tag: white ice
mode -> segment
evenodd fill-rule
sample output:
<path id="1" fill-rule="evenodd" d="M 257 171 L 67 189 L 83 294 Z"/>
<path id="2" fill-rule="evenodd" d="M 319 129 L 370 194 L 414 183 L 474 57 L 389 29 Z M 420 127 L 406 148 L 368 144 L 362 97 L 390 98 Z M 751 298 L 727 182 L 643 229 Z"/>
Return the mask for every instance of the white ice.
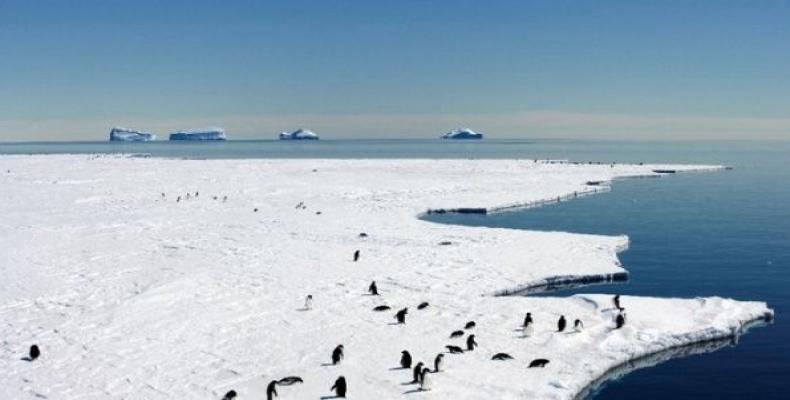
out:
<path id="1" fill-rule="evenodd" d="M 439 138 L 446 139 L 482 139 L 484 135 L 467 128 L 461 128 L 459 129 L 455 129 L 449 132 L 442 134 Z"/>
<path id="2" fill-rule="evenodd" d="M 309 130 L 303 129 L 297 129 L 296 131 L 290 132 L 283 132 L 279 134 L 279 140 L 316 140 L 320 137 L 314 132 Z"/>
<path id="3" fill-rule="evenodd" d="M 156 135 L 148 132 L 139 131 L 121 127 L 114 127 L 110 130 L 109 141 L 151 141 L 156 140 Z"/>
<path id="4" fill-rule="evenodd" d="M 204 128 L 206 129 L 185 130 L 171 133 L 169 137 L 170 140 L 226 140 L 226 134 L 222 128 Z"/>
<path id="5" fill-rule="evenodd" d="M 217 399 L 233 388 L 241 399 L 262 399 L 268 381 L 296 374 L 304 383 L 279 388 L 280 399 L 312 399 L 331 395 L 329 389 L 340 374 L 347 378 L 349 399 L 429 398 L 434 399 L 569 399 L 614 367 L 635 358 L 674 347 L 739 334 L 746 324 L 771 314 L 765 303 L 716 298 L 676 299 L 622 297 L 628 318 L 625 328 L 613 331 L 614 312 L 610 295 L 581 295 L 566 297 L 495 297 L 494 293 L 537 285 L 554 276 L 588 277 L 624 272 L 616 253 L 627 246 L 627 237 L 451 226 L 421 221 L 415 216 L 429 209 L 526 205 L 601 188 L 585 185 L 589 181 L 609 181 L 619 177 L 653 175 L 652 169 L 701 170 L 719 167 L 639 165 L 578 165 L 527 160 L 187 160 L 78 155 L 72 156 L 0 156 L 0 277 L 0 399 Z M 409 371 L 397 369 L 402 349 L 429 366 L 448 343 L 463 346 L 463 339 L 449 339 L 449 334 L 474 319 L 478 348 L 470 353 L 446 355 L 443 372 L 432 375 L 431 391 L 417 392 Z M 553 333 L 561 313 L 571 322 L 580 317 L 586 328 L 580 333 Z M 525 339 L 519 329 L 525 312 L 533 312 L 534 333 Z M 345 345 L 345 359 L 339 366 L 327 366 L 333 347 Z M 20 361 L 34 342 L 42 348 L 42 356 L 34 362 Z M 394 325 L 393 313 L 403 307 L 410 307 L 405 325 Z M 535 357 L 551 360 L 545 368 L 526 368 Z M 370 281 L 376 280 L 381 296 L 365 295 Z M 515 360 L 490 361 L 492 354 L 508 352 Z M 312 310 L 303 310 L 306 295 L 313 294 Z M 393 307 L 389 312 L 371 311 L 382 303 Z M 359 248 L 360 260 L 353 263 L 351 254 Z M 424 300 L 431 304 L 422 311 L 415 307 Z"/>

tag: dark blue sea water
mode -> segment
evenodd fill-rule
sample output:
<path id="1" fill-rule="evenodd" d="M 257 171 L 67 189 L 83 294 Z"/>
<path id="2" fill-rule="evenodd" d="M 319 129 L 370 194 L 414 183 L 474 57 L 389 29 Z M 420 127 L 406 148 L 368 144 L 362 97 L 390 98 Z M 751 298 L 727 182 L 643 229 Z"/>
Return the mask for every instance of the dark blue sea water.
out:
<path id="1" fill-rule="evenodd" d="M 154 156 L 199 158 L 546 158 L 591 161 L 719 163 L 735 167 L 731 171 L 671 175 L 660 179 L 640 179 L 616 181 L 612 192 L 529 210 L 493 215 L 432 215 L 429 219 L 438 222 L 513 228 L 630 235 L 631 248 L 619 256 L 631 275 L 628 283 L 569 290 L 555 295 L 585 292 L 602 292 L 657 296 L 693 297 L 718 295 L 745 300 L 767 301 L 776 312 L 776 321 L 770 326 L 753 329 L 734 346 L 727 346 L 712 353 L 678 358 L 630 373 L 623 378 L 607 384 L 592 396 L 602 399 L 747 399 L 790 399 L 790 325 L 787 318 L 790 307 L 790 142 L 616 142 L 529 140 L 450 142 L 434 140 L 362 140 L 352 141 L 285 142 L 263 141 L 208 143 L 0 143 L 0 153 L 146 153 Z"/>

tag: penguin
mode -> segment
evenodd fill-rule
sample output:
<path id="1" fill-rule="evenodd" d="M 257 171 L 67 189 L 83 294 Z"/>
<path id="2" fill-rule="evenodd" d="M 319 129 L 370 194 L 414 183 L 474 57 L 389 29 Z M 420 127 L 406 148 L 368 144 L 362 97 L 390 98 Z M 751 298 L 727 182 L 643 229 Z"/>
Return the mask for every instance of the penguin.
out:
<path id="1" fill-rule="evenodd" d="M 614 296 L 613 301 L 614 307 L 619 310 L 621 310 L 620 300 L 620 296 L 619 294 Z"/>
<path id="2" fill-rule="evenodd" d="M 522 337 L 526 338 L 532 336 L 534 332 L 534 328 L 533 324 L 529 324 L 522 329 Z"/>
<path id="3" fill-rule="evenodd" d="M 513 359 L 513 357 L 506 353 L 496 353 L 492 358 L 492 360 L 496 360 L 501 361 Z"/>
<path id="4" fill-rule="evenodd" d="M 392 308 L 386 305 L 379 305 L 381 306 L 376 306 L 373 310 L 378 312 L 383 311 L 389 310 Z"/>
<path id="5" fill-rule="evenodd" d="M 428 307 L 429 305 L 429 303 L 427 302 L 421 302 L 417 307 L 418 310 L 421 310 Z"/>
<path id="6" fill-rule="evenodd" d="M 565 328 L 567 323 L 563 314 L 560 318 L 558 321 L 558 331 L 556 332 L 563 332 Z"/>
<path id="7" fill-rule="evenodd" d="M 347 384 L 345 379 L 344 376 L 340 376 L 335 382 L 331 389 L 329 390 L 334 390 L 336 394 L 336 396 L 341 398 L 345 398 L 347 390 Z"/>
<path id="8" fill-rule="evenodd" d="M 430 390 L 431 385 L 430 372 L 429 368 L 425 367 L 421 372 L 419 381 L 420 391 L 426 391 Z"/>
<path id="9" fill-rule="evenodd" d="M 360 250 L 356 250 L 353 255 L 353 261 L 356 262 L 358 261 L 360 254 Z"/>
<path id="10" fill-rule="evenodd" d="M 333 350 L 331 358 L 332 358 L 332 364 L 335 365 L 339 363 L 344 357 L 344 347 L 341 343 L 341 345 L 339 345 Z"/>
<path id="11" fill-rule="evenodd" d="M 402 309 L 396 313 L 395 317 L 399 324 L 405 324 L 405 320 L 406 316 L 408 313 L 408 308 L 403 308 L 405 309 Z"/>
<path id="12" fill-rule="evenodd" d="M 288 386 L 292 385 L 296 383 L 303 383 L 303 379 L 301 377 L 295 376 L 289 376 L 279 380 L 277 383 L 282 386 Z"/>
<path id="13" fill-rule="evenodd" d="M 466 343 L 467 347 L 467 351 L 473 351 L 476 346 L 478 346 L 477 342 L 475 340 L 475 336 L 474 334 L 470 334 L 467 338 Z"/>
<path id="14" fill-rule="evenodd" d="M 368 234 L 364 232 L 361 232 L 358 236 L 358 237 L 363 238 L 367 238 L 368 236 Z"/>
<path id="15" fill-rule="evenodd" d="M 476 325 L 475 321 L 471 321 L 467 322 L 464 328 L 465 329 L 472 329 L 476 327 Z"/>
<path id="16" fill-rule="evenodd" d="M 178 196 L 176 201 L 177 203 L 180 202 L 181 198 L 181 196 Z"/>
<path id="17" fill-rule="evenodd" d="M 620 329 L 625 323 L 625 318 L 622 313 L 619 313 L 617 316 L 615 321 L 616 325 L 615 329 Z"/>
<path id="18" fill-rule="evenodd" d="M 30 361 L 34 361 L 35 360 L 39 357 L 41 353 L 39 347 L 35 344 L 30 347 L 29 352 L 29 357 Z"/>
<path id="19" fill-rule="evenodd" d="M 374 296 L 378 295 L 378 293 L 377 286 L 375 281 L 371 281 L 373 282 L 369 285 L 368 292 L 371 293 L 369 294 Z"/>
<path id="20" fill-rule="evenodd" d="M 227 392 L 222 399 L 223 400 L 233 400 L 237 395 L 238 394 L 234 391 L 236 390 L 231 390 Z"/>
<path id="21" fill-rule="evenodd" d="M 223 200 L 223 203 L 227 201 L 228 197 L 226 196 L 224 196 L 222 202 Z"/>
<path id="22" fill-rule="evenodd" d="M 313 298 L 311 294 L 306 295 L 305 304 L 304 308 L 307 310 L 311 310 L 312 308 L 312 306 Z"/>
<path id="23" fill-rule="evenodd" d="M 186 194 L 186 198 L 188 201 L 191 197 L 191 194 L 189 193 Z"/>
<path id="24" fill-rule="evenodd" d="M 583 330 L 584 326 L 583 322 L 579 319 L 576 319 L 574 322 L 574 328 L 576 332 L 580 332 Z"/>
<path id="25" fill-rule="evenodd" d="M 463 349 L 461 347 L 452 345 L 447 345 L 445 346 L 451 354 L 463 353 Z"/>
<path id="26" fill-rule="evenodd" d="M 199 197 L 199 193 L 197 190 L 195 193 L 195 197 Z"/>
<path id="27" fill-rule="evenodd" d="M 526 315 L 522 326 L 526 328 L 528 326 L 533 323 L 533 320 L 530 312 L 529 311 Z"/>
<path id="28" fill-rule="evenodd" d="M 549 362 L 549 360 L 545 359 L 536 359 L 532 361 L 531 361 L 528 367 L 529 368 L 541 367 L 542 368 L 546 366 Z"/>
<path id="29" fill-rule="evenodd" d="M 277 382 L 278 381 L 274 380 L 267 385 L 266 393 L 267 397 L 267 400 L 272 400 L 274 396 L 275 397 L 278 396 L 276 389 Z"/>
<path id="30" fill-rule="evenodd" d="M 412 384 L 417 383 L 419 382 L 420 374 L 422 370 L 422 368 L 424 364 L 423 362 L 418 362 L 413 369 L 413 379 Z"/>
<path id="31" fill-rule="evenodd" d="M 401 352 L 402 355 L 400 360 L 400 364 L 403 369 L 411 368 L 412 361 L 412 358 L 409 352 L 405 350 Z"/>
<path id="32" fill-rule="evenodd" d="M 437 373 L 441 371 L 441 366 L 443 362 L 444 354 L 440 353 L 439 353 L 436 357 L 434 361 L 434 373 Z"/>
<path id="33" fill-rule="evenodd" d="M 254 212 L 258 212 L 258 208 L 254 208 L 253 211 Z"/>
<path id="34" fill-rule="evenodd" d="M 458 331 L 455 331 L 450 334 L 450 338 L 454 338 L 461 337 L 464 335 L 464 331 L 460 330 L 456 330 Z"/>

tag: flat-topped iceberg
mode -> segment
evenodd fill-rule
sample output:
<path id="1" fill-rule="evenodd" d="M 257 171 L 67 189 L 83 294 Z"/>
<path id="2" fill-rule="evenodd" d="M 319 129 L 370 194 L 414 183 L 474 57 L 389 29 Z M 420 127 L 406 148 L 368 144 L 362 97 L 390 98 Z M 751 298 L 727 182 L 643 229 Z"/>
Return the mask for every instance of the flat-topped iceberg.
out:
<path id="1" fill-rule="evenodd" d="M 170 133 L 169 140 L 226 140 L 226 136 L 224 130 L 221 128 L 208 128 L 204 129 L 187 130 Z"/>
<path id="2" fill-rule="evenodd" d="M 289 133 L 287 132 L 283 132 L 279 134 L 279 140 L 318 140 L 319 136 L 315 133 L 309 130 L 303 129 L 297 129 L 297 130 Z"/>
<path id="3" fill-rule="evenodd" d="M 455 129 L 440 136 L 440 138 L 445 139 L 482 139 L 484 134 L 475 132 L 473 130 L 466 128 L 462 128 L 460 129 Z"/>
<path id="4" fill-rule="evenodd" d="M 110 130 L 110 134 L 109 141 L 152 141 L 156 139 L 156 135 L 152 133 L 134 130 L 121 127 L 114 127 Z"/>

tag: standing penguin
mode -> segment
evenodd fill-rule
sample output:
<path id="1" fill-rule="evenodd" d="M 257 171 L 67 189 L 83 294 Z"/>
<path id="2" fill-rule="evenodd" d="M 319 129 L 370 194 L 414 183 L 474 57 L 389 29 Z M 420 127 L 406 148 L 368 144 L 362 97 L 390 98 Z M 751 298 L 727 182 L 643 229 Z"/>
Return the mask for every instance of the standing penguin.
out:
<path id="1" fill-rule="evenodd" d="M 615 323 L 616 321 L 616 325 L 615 329 L 620 329 L 625 323 L 625 318 L 623 314 L 621 313 L 619 313 L 616 318 Z"/>
<path id="2" fill-rule="evenodd" d="M 418 362 L 413 369 L 413 381 L 410 383 L 418 383 L 419 381 L 421 371 L 424 364 L 423 362 Z"/>
<path id="3" fill-rule="evenodd" d="M 30 347 L 29 352 L 29 361 L 34 361 L 41 355 L 39 347 L 35 344 Z"/>
<path id="4" fill-rule="evenodd" d="M 620 300 L 620 296 L 619 294 L 614 296 L 613 301 L 614 307 L 618 309 L 619 310 L 621 310 Z"/>
<path id="5" fill-rule="evenodd" d="M 378 293 L 377 286 L 375 280 L 374 282 L 373 280 L 368 289 L 369 294 L 374 296 L 378 295 Z"/>
<path id="6" fill-rule="evenodd" d="M 467 351 L 473 351 L 476 346 L 478 346 L 477 342 L 475 340 L 475 336 L 476 335 L 472 334 L 467 337 L 466 343 L 467 347 Z"/>
<path id="7" fill-rule="evenodd" d="M 431 385 L 430 372 L 429 368 L 426 367 L 421 371 L 420 376 L 419 382 L 420 388 L 421 391 L 425 391 L 430 390 Z"/>
<path id="8" fill-rule="evenodd" d="M 341 398 L 345 398 L 347 390 L 347 384 L 345 379 L 344 376 L 340 376 L 335 382 L 331 389 L 329 390 L 334 390 L 336 394 L 336 396 Z"/>
<path id="9" fill-rule="evenodd" d="M 353 255 L 353 261 L 356 262 L 358 261 L 360 254 L 360 250 L 356 250 Z"/>
<path id="10" fill-rule="evenodd" d="M 442 363 L 443 363 L 444 354 L 443 353 L 439 353 L 436 357 L 434 361 L 434 371 L 432 372 L 436 373 L 440 372 Z"/>
<path id="11" fill-rule="evenodd" d="M 332 355 L 332 364 L 335 365 L 339 363 L 344 357 L 344 347 L 341 343 L 341 345 L 339 345 L 333 350 Z"/>
<path id="12" fill-rule="evenodd" d="M 527 312 L 522 326 L 525 328 L 533 323 L 533 320 L 530 312 Z"/>
<path id="13" fill-rule="evenodd" d="M 401 357 L 400 364 L 402 368 L 411 368 L 412 361 L 412 357 L 408 351 L 404 350 Z"/>
<path id="14" fill-rule="evenodd" d="M 563 332 L 565 328 L 567 323 L 565 318 L 564 315 L 561 315 L 560 319 L 558 321 L 558 332 Z"/>
<path id="15" fill-rule="evenodd" d="M 583 330 L 584 326 L 583 322 L 579 319 L 576 319 L 574 322 L 574 328 L 576 332 L 580 332 Z"/>
<path id="16" fill-rule="evenodd" d="M 523 337 L 529 337 L 533 335 L 534 329 L 533 324 L 530 319 L 524 326 L 522 330 L 522 333 Z"/>
<path id="17" fill-rule="evenodd" d="M 313 298 L 311 294 L 309 294 L 306 296 L 305 303 L 305 307 L 304 305 L 305 310 L 311 310 L 312 308 L 312 306 Z"/>
<path id="18" fill-rule="evenodd" d="M 399 324 L 405 324 L 405 318 L 408 313 L 408 308 L 405 308 L 398 311 L 395 316 L 396 319 Z"/>
<path id="19" fill-rule="evenodd" d="M 231 390 L 227 392 L 222 399 L 223 400 L 233 400 L 237 395 L 236 391 L 235 390 Z"/>
<path id="20" fill-rule="evenodd" d="M 277 382 L 278 381 L 274 380 L 268 384 L 266 391 L 267 396 L 267 400 L 272 400 L 273 398 L 278 396 L 276 389 Z"/>

